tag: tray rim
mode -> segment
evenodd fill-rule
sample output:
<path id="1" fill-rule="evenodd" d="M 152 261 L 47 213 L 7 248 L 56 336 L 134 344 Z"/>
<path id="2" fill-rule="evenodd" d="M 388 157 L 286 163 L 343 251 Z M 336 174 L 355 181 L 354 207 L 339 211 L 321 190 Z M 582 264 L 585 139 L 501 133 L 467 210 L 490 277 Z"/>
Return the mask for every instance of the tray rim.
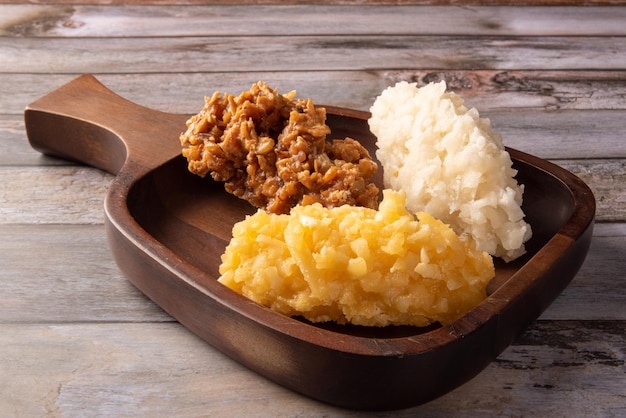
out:
<path id="1" fill-rule="evenodd" d="M 261 326 L 280 332 L 288 332 L 291 336 L 328 349 L 369 356 L 415 355 L 425 350 L 431 350 L 468 335 L 477 327 L 499 315 L 512 299 L 519 297 L 522 292 L 511 291 L 512 283 L 527 274 L 528 267 L 538 257 L 546 257 L 553 262 L 559 259 L 593 222 L 595 210 L 595 200 L 591 191 L 585 183 L 572 173 L 551 162 L 513 148 L 506 147 L 512 158 L 530 165 L 535 169 L 542 171 L 557 179 L 570 193 L 574 202 L 573 212 L 567 222 L 517 271 L 504 283 L 476 307 L 454 323 L 423 333 L 407 336 L 385 338 L 357 336 L 320 328 L 283 315 L 249 300 L 217 282 L 217 278 L 190 265 L 182 258 L 175 262 L 180 278 L 201 292 L 214 303 L 218 303 L 256 322 Z M 128 235 L 142 251 L 156 258 L 172 260 L 178 257 L 172 250 L 163 246 L 146 231 L 141 224 L 135 223 L 137 233 Z M 125 182 L 116 187 L 112 186 L 106 201 L 112 196 L 124 197 L 116 202 L 105 203 L 107 217 L 120 231 L 125 227 L 115 220 L 120 217 L 119 208 L 127 203 L 129 194 L 140 177 L 130 184 Z M 369 112 L 325 105 L 328 114 L 357 119 L 368 119 Z M 422 344 L 422 339 L 440 341 L 437 345 Z M 341 340 L 352 340 L 356 343 L 351 345 L 338 341 L 337 335 L 342 335 Z M 124 206 L 127 218 L 132 218 L 128 207 Z M 490 306 L 491 313 L 485 313 L 486 304 Z M 582 227 L 572 226 L 582 220 Z M 130 167 L 123 167 L 121 172 L 129 171 Z M 533 280 L 540 280 L 535 271 Z M 345 346 L 351 346 L 353 350 L 346 350 Z M 151 248 L 160 250 L 155 254 Z M 148 171 L 159 169 L 155 167 Z M 123 176 L 125 180 L 131 177 Z"/>

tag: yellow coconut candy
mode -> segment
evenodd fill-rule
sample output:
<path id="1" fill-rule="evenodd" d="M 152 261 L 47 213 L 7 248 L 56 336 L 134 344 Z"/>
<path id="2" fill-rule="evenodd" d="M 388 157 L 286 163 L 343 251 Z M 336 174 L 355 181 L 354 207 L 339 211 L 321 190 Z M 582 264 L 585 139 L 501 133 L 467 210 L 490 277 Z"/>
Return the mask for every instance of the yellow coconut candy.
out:
<path id="1" fill-rule="evenodd" d="M 424 212 L 417 213 L 417 218 L 405 209 L 405 193 L 385 189 L 379 210 L 345 205 L 329 209 L 318 204 L 294 207 L 288 215 L 269 214 L 262 210 L 235 225 L 232 239 L 223 254 L 219 282 L 250 299 L 288 316 L 301 316 L 313 322 L 333 321 L 368 326 L 406 325 L 425 326 L 437 321 L 445 325 L 459 318 L 486 298 L 486 285 L 496 275 L 492 259 L 488 253 L 475 250 L 470 237 L 456 235 L 450 227 Z"/>

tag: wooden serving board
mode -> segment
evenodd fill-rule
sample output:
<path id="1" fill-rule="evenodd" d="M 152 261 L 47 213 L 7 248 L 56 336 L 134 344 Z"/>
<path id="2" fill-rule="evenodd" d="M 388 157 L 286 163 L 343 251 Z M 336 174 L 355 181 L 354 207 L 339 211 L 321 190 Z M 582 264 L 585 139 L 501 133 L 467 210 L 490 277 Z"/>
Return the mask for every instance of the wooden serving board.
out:
<path id="1" fill-rule="evenodd" d="M 469 313 L 449 326 L 373 328 L 310 323 L 278 314 L 237 294 L 217 282 L 219 261 L 231 236 L 232 225 L 255 211 L 249 204 L 226 193 L 221 184 L 189 174 L 177 140 L 189 115 L 165 113 L 139 106 L 114 94 L 90 75 L 83 75 L 32 103 L 25 110 L 26 131 L 32 146 L 43 153 L 82 162 L 115 174 L 104 205 L 108 241 L 117 264 L 133 284 L 194 333 L 229 356 L 270 379 L 307 396 L 339 406 L 356 409 L 385 410 L 415 406 L 441 396 L 475 376 L 502 352 L 562 292 L 577 272 L 589 249 L 595 213 L 595 200 L 589 188 L 573 174 L 549 162 L 509 148 L 520 181 L 525 187 L 524 210 L 534 233 L 525 256 L 509 264 L 496 261 L 496 276 L 488 286 L 488 297 Z M 366 112 L 327 106 L 328 122 L 335 137 L 352 136 L 374 154 L 375 140 L 368 128 Z"/>

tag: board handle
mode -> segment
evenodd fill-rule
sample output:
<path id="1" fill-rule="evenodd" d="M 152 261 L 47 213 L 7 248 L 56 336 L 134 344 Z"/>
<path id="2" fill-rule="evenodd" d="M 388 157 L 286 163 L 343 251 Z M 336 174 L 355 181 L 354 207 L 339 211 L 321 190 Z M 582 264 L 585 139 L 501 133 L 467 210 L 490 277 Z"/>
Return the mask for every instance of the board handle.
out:
<path id="1" fill-rule="evenodd" d="M 148 168 L 154 168 L 179 154 L 181 150 L 179 139 L 180 133 L 185 130 L 185 122 L 189 116 L 162 112 L 144 107 L 125 99 L 111 91 L 90 74 L 84 74 L 42 97 L 25 108 L 25 125 L 28 138 L 32 147 L 45 154 L 80 162 L 104 170 L 113 174 L 118 174 L 126 162 L 132 161 Z"/>

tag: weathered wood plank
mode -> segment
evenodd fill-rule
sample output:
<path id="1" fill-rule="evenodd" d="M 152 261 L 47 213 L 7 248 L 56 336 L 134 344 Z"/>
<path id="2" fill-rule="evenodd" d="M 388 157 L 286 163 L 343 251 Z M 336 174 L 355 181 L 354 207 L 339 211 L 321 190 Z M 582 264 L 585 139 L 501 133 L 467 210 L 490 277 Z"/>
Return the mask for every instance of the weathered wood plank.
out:
<path id="1" fill-rule="evenodd" d="M 449 89 L 463 96 L 467 102 L 481 110 L 505 108 L 543 108 L 547 110 L 618 109 L 626 104 L 626 84 L 624 84 L 626 73 L 619 71 L 614 72 L 594 71 L 498 71 L 483 70 L 474 71 L 384 71 L 384 77 L 388 85 L 392 85 L 399 81 L 415 82 L 419 85 L 445 80 Z"/>
<path id="2" fill-rule="evenodd" d="M 626 223 L 596 223 L 594 227 L 594 236 L 611 237 L 626 235 Z"/>
<path id="3" fill-rule="evenodd" d="M 599 221 L 617 222 L 626 219 L 626 189 L 624 188 L 626 184 L 626 160 L 622 159 L 617 159 L 613 160 L 603 160 L 600 164 L 596 164 L 597 160 L 560 160 L 555 162 L 580 177 L 592 190 L 596 199 L 597 205 L 596 219 Z"/>
<path id="4" fill-rule="evenodd" d="M 42 166 L 69 165 L 67 161 L 55 158 L 45 156 L 34 150 L 29 144 L 25 132 L 23 115 L 4 115 L 0 114 L 0 150 L 0 166 L 5 166 L 9 165 L 18 166 Z"/>
<path id="5" fill-rule="evenodd" d="M 315 35 L 393 35 L 470 35 L 569 36 L 574 35 L 605 36 L 626 35 L 626 9 L 618 7 L 592 7 L 584 9 L 576 7 L 456 7 L 395 5 L 391 6 L 370 6 L 367 10 L 357 7 L 336 5 L 328 6 L 293 5 L 269 8 L 263 5 L 207 6 L 108 6 L 17 4 L 3 6 L 0 21 L 0 35 L 11 37 L 107 37 L 186 36 Z M 582 18 L 585 26 L 579 25 Z"/>
<path id="6" fill-rule="evenodd" d="M 400 81 L 416 82 L 420 85 L 433 81 L 445 80 L 450 89 L 464 97 L 468 103 L 483 112 L 496 109 L 523 108 L 554 110 L 579 110 L 626 109 L 626 71 L 491 71 L 487 70 L 453 71 L 422 70 L 416 71 L 382 71 L 318 71 L 305 73 L 271 72 L 186 73 L 168 74 L 96 74 L 97 78 L 115 92 L 133 101 L 156 109 L 179 113 L 196 113 L 201 106 L 203 95 L 210 95 L 215 91 L 238 93 L 249 88 L 252 83 L 262 80 L 283 92 L 297 90 L 299 97 L 312 97 L 315 102 L 367 110 L 383 89 Z M 0 114 L 22 114 L 25 106 L 45 94 L 74 78 L 77 74 L 0 74 L 0 84 L 4 94 L 0 96 Z M 2 127 L 11 129 L 15 131 L 17 127 Z"/>
<path id="7" fill-rule="evenodd" d="M 238 416 L 329 416 L 358 417 L 366 414 L 336 408 L 316 402 L 279 387 L 228 359 L 175 323 L 145 324 L 0 325 L 0 366 L 4 375 L 13 378 L 0 380 L 0 412 L 4 415 L 81 417 L 86 416 L 231 416 L 235 405 Z M 574 411 L 581 416 L 624 416 L 626 376 L 623 372 L 625 343 L 624 326 L 592 321 L 540 321 L 477 377 L 456 390 L 426 405 L 407 410 L 376 414 L 377 417 L 454 416 L 462 409 L 463 416 L 476 417 L 493 414 L 500 416 L 524 416 L 530 411 L 536 416 L 566 416 L 565 411 Z"/>
<path id="8" fill-rule="evenodd" d="M 109 252 L 103 225 L 48 225 L 4 224 L 0 229 L 0 323 L 25 323 L 89 321 L 102 322 L 117 321 L 121 322 L 170 321 L 169 317 L 137 291 L 118 270 Z M 626 223 L 616 224 L 600 224 L 594 236 L 589 254 L 581 269 L 570 285 L 542 316 L 542 319 L 583 319 L 606 320 L 611 319 L 626 320 L 626 289 L 622 285 L 626 268 Z M 613 232 L 606 234 L 608 227 Z"/>
<path id="9" fill-rule="evenodd" d="M 0 167 L 0 176 L 3 180 L 0 184 L 0 196 L 4 197 L 0 210 L 0 224 L 25 223 L 100 224 L 103 220 L 102 205 L 108 186 L 114 177 L 101 171 L 82 166 L 22 167 Z M 589 160 L 559 160 L 555 162 L 577 175 L 587 183 L 594 193 L 597 203 L 597 221 L 619 222 L 626 220 L 626 188 L 626 159 L 602 160 L 591 159 Z"/>
<path id="10" fill-rule="evenodd" d="M 0 224 L 34 223 L 39 224 L 102 224 L 104 220 L 103 203 L 107 191 L 113 176 L 96 169 L 80 166 L 63 166 L 54 168 L 38 167 L 0 167 L 0 195 L 2 199 L 0 206 Z"/>
<path id="11" fill-rule="evenodd" d="M 613 319 L 626 320 L 626 289 L 624 285 L 626 278 L 626 236 L 602 236 L 597 232 L 593 237 L 590 250 L 583 265 L 568 287 L 564 291 L 542 315 L 540 319 L 561 320 L 575 319 L 579 320 L 596 319 Z M 623 228 L 625 224 L 620 224 Z"/>
<path id="12" fill-rule="evenodd" d="M 626 291 L 623 284 L 626 279 L 626 223 L 595 223 L 593 237 L 588 255 L 583 265 L 571 283 L 546 311 L 542 314 L 541 319 L 559 320 L 576 319 L 626 319 Z"/>
<path id="13" fill-rule="evenodd" d="M 486 117 L 490 119 L 493 129 L 501 134 L 505 145 L 549 160 L 602 158 L 626 158 L 626 148 L 620 132 L 623 125 L 621 111 L 537 111 L 522 109 L 513 110 L 497 110 L 480 112 L 481 117 Z M 594 165 L 596 163 L 583 163 Z"/>
<path id="14" fill-rule="evenodd" d="M 17 68 L 27 73 L 76 73 L 89 72 L 97 68 L 100 73 L 160 73 L 179 72 L 182 68 L 187 72 L 273 71 L 376 70 L 383 68 L 390 70 L 418 70 L 422 69 L 467 70 L 475 69 L 490 70 L 538 70 L 548 68 L 555 70 L 626 70 L 626 37 L 474 37 L 452 36 L 297 36 L 286 37 L 260 36 L 256 37 L 236 37 L 116 38 L 114 42 L 106 38 L 0 38 L 0 55 L 5 58 L 0 63 L 0 72 L 11 73 Z"/>
<path id="15" fill-rule="evenodd" d="M 624 4 L 624 0 L 523 0 L 519 1 L 509 0 L 79 0 L 23 0 L 18 3 L 53 4 L 67 4 L 74 5 L 78 4 L 109 5 L 220 5 L 228 6 L 233 5 L 323 5 L 327 4 L 334 5 L 356 5 L 360 6 L 385 5 L 427 5 L 450 6 L 576 6 L 607 6 Z M 9 4 L 16 3 L 16 0 L 0 0 L 0 4 Z"/>
<path id="16" fill-rule="evenodd" d="M 609 158 L 614 159 L 626 158 L 626 142 L 622 138 L 623 121 L 626 116 L 626 110 L 606 111 L 540 111 L 525 109 L 500 109 L 481 111 L 481 116 L 489 118 L 495 130 L 501 134 L 506 145 L 543 158 L 556 160 L 567 159 Z M 0 165 L 60 165 L 60 160 L 40 157 L 29 145 L 24 131 L 22 116 L 0 116 L 0 143 L 6 151 L 0 155 Z M 615 174 L 620 175 L 620 159 L 606 163 L 618 170 Z M 181 132 L 185 129 L 181 125 Z M 472 102 L 466 101 L 471 106 Z"/>
<path id="17" fill-rule="evenodd" d="M 0 323 L 124 322 L 157 321 L 171 321 L 172 319 L 134 287 L 117 268 L 110 253 L 103 225 L 1 225 L 0 233 Z"/>

